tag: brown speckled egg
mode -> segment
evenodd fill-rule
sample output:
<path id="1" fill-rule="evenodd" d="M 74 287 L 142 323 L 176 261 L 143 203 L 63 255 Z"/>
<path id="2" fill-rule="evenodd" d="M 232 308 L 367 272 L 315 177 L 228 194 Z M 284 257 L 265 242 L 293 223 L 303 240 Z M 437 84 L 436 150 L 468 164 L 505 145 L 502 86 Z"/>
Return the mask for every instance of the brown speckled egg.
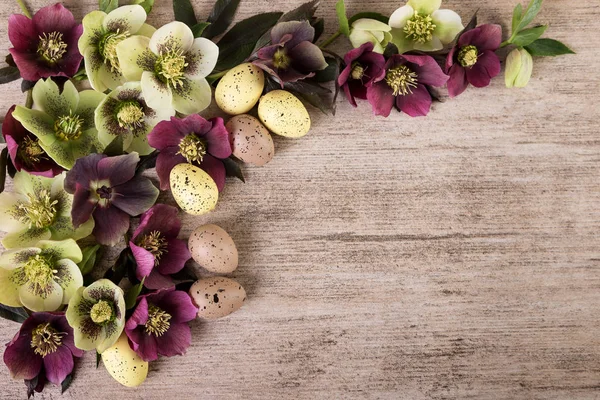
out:
<path id="1" fill-rule="evenodd" d="M 228 278 L 220 277 L 213 277 L 196 281 L 191 287 L 189 293 L 195 305 L 199 308 L 198 317 L 205 319 L 212 320 L 224 317 L 236 311 L 242 306 L 246 299 L 246 293 L 243 287 L 233 280 Z"/>
<path id="2" fill-rule="evenodd" d="M 238 252 L 233 240 L 225 230 L 214 224 L 210 224 L 197 227 L 191 235 L 188 242 L 190 252 L 194 260 L 201 266 L 207 270 L 212 272 L 226 274 L 234 271 L 238 265 Z"/>
<path id="3" fill-rule="evenodd" d="M 305 107 L 297 97 L 286 91 L 282 90 L 274 90 L 261 97 L 258 108 L 258 116 L 265 126 L 272 132 L 279 135 L 292 138 L 298 138 L 307 134 L 310 129 L 311 123 L 309 114 Z"/>
<path id="4" fill-rule="evenodd" d="M 218 189 L 216 184 L 212 178 L 203 170 L 193 165 L 185 163 L 174 166 L 170 174 L 170 187 L 174 198 L 183 211 L 193 215 L 203 215 L 213 210 L 217 204 L 218 198 Z"/>
<path id="5" fill-rule="evenodd" d="M 219 82 L 215 91 L 215 100 L 220 109 L 228 114 L 235 115 L 246 113 L 252 109 L 259 99 L 264 89 L 264 73 L 261 69 L 250 63 L 244 63 L 233 68 L 226 73 Z"/>
<path id="6" fill-rule="evenodd" d="M 268 131 L 260 121 L 251 115 L 244 114 L 232 117 L 227 123 L 226 127 L 230 135 L 230 141 L 232 145 L 233 155 L 245 163 L 249 163 L 257 166 L 261 166 L 271 161 L 274 155 L 274 144 L 271 136 Z"/>

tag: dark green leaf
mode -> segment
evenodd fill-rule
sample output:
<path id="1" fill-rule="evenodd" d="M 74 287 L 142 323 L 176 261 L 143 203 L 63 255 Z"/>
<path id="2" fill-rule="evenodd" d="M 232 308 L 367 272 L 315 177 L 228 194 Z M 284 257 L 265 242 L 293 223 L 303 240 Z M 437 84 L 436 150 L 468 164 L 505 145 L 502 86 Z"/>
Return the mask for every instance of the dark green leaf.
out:
<path id="1" fill-rule="evenodd" d="M 123 136 L 119 135 L 106 147 L 103 153 L 110 157 L 122 155 L 124 153 L 123 146 Z"/>
<path id="2" fill-rule="evenodd" d="M 191 28 L 198 23 L 190 0 L 173 0 L 173 9 L 176 22 L 177 21 L 183 22 Z"/>
<path id="3" fill-rule="evenodd" d="M 575 52 L 561 42 L 553 39 L 544 38 L 537 40 L 525 47 L 528 52 L 533 56 L 556 56 L 568 54 L 575 54 Z"/>
<path id="4" fill-rule="evenodd" d="M 20 307 L 11 307 L 4 305 L 0 304 L 0 317 L 9 320 L 20 323 L 24 322 L 29 316 L 24 308 Z"/>
<path id="5" fill-rule="evenodd" d="M 194 25 L 191 29 L 193 33 L 195 38 L 197 38 L 202 37 L 203 33 L 204 33 L 205 29 L 211 25 L 209 22 L 199 22 L 198 24 Z"/>
<path id="6" fill-rule="evenodd" d="M 96 368 L 98 368 L 102 357 L 101 358 L 101 354 L 96 351 Z"/>
<path id="7" fill-rule="evenodd" d="M 317 82 L 323 83 L 326 82 L 330 82 L 336 79 L 339 72 L 339 63 L 337 59 L 333 57 L 325 57 L 325 59 L 328 64 L 327 68 L 321 71 L 317 71 L 313 79 Z"/>
<path id="8" fill-rule="evenodd" d="M 119 284 L 126 274 L 127 271 L 130 264 L 135 262 L 132 255 L 130 248 L 128 247 L 123 250 L 120 254 L 118 258 L 113 267 L 106 271 L 104 278 L 109 279 L 117 285 Z"/>
<path id="9" fill-rule="evenodd" d="M 543 0 L 531 0 L 525 12 L 524 13 L 522 18 L 517 27 L 516 32 L 520 31 L 529 25 L 535 18 L 541 9 L 542 4 Z"/>
<path id="10" fill-rule="evenodd" d="M 141 282 L 131 287 L 125 295 L 126 309 L 131 309 L 136 306 L 137 299 L 141 292 L 143 288 L 143 284 L 145 280 L 145 278 L 143 278 Z"/>
<path id="11" fill-rule="evenodd" d="M 528 45 L 532 43 L 540 37 L 547 29 L 547 25 L 540 26 L 523 30 L 516 34 L 511 43 L 519 47 L 523 47 Z"/>
<path id="12" fill-rule="evenodd" d="M 89 246 L 83 249 L 82 252 L 83 256 L 82 260 L 78 265 L 82 274 L 82 275 L 86 275 L 93 271 L 96 261 L 97 253 L 101 246 L 99 245 L 95 245 L 93 246 Z"/>
<path id="13" fill-rule="evenodd" d="M 245 179 L 239 163 L 232 158 L 231 157 L 229 158 L 223 160 L 223 161 L 226 171 L 226 175 L 231 177 L 235 177 L 245 183 Z"/>
<path id="14" fill-rule="evenodd" d="M 317 18 L 319 19 L 315 19 L 315 21 L 311 23 L 314 29 L 315 29 L 315 33 L 313 41 L 313 43 L 316 43 L 323 33 L 324 31 L 325 26 L 323 18 Z"/>
<path id="15" fill-rule="evenodd" d="M 5 61 L 9 66 L 16 67 L 16 62 L 15 64 L 14 59 L 12 55 L 13 54 L 9 54 L 5 57 Z"/>
<path id="16" fill-rule="evenodd" d="M 326 114 L 333 113 L 333 104 L 330 97 L 331 93 L 330 90 L 319 85 L 306 80 L 295 82 L 289 82 L 285 84 L 285 89 L 293 93 L 297 96 L 320 110 Z"/>
<path id="17" fill-rule="evenodd" d="M 0 84 L 4 84 L 12 82 L 21 78 L 20 73 L 18 68 L 11 66 L 6 66 L 8 67 L 1 68 L 0 71 Z"/>
<path id="18" fill-rule="evenodd" d="M 389 17 L 386 16 L 382 14 L 373 12 L 362 12 L 354 15 L 349 19 L 349 23 L 350 25 L 357 20 L 360 19 L 366 18 L 367 19 L 374 19 L 387 24 L 389 21 Z"/>
<path id="19" fill-rule="evenodd" d="M 384 51 L 384 55 L 387 59 L 388 58 L 399 53 L 398 47 L 394 44 L 390 42 L 391 43 L 388 43 Z"/>
<path id="20" fill-rule="evenodd" d="M 148 15 L 151 12 L 154 5 L 155 0 L 136 0 L 131 4 L 137 4 L 142 6 Z"/>
<path id="21" fill-rule="evenodd" d="M 8 158 L 7 163 L 7 171 L 9 176 L 14 179 L 14 177 L 17 171 L 13 164 L 12 160 L 9 156 Z"/>
<path id="22" fill-rule="evenodd" d="M 515 7 L 514 12 L 513 10 L 512 25 L 512 34 L 516 33 L 516 31 L 520 22 L 522 18 L 522 6 L 519 2 Z"/>
<path id="23" fill-rule="evenodd" d="M 336 4 L 336 13 L 338 18 L 339 26 L 339 31 L 346 36 L 349 36 L 350 32 L 350 27 L 348 19 L 346 13 L 346 9 L 344 0 L 339 0 Z"/>
<path id="24" fill-rule="evenodd" d="M 34 85 L 35 87 L 36 82 L 32 81 L 24 80 L 22 80 L 21 85 L 21 89 L 23 93 L 27 92 L 29 90 L 33 89 Z"/>
<path id="25" fill-rule="evenodd" d="M 39 376 L 46 373 L 43 369 L 32 379 L 24 379 L 24 382 L 26 386 L 27 392 L 27 398 L 29 399 L 33 396 L 40 381 Z"/>
<path id="26" fill-rule="evenodd" d="M 141 157 L 137 167 L 136 170 L 136 174 L 139 174 L 143 172 L 148 169 L 154 168 L 155 166 L 157 157 L 159 152 L 158 151 L 154 151 L 154 152 L 148 155 L 144 156 Z"/>
<path id="27" fill-rule="evenodd" d="M 6 146 L 0 153 L 0 193 L 4 192 L 5 187 L 8 159 L 8 149 Z"/>
<path id="28" fill-rule="evenodd" d="M 314 0 L 303 4 L 297 8 L 289 12 L 282 15 L 279 22 L 292 21 L 298 21 L 311 20 L 313 17 L 320 2 L 320 0 Z"/>
<path id="29" fill-rule="evenodd" d="M 64 394 L 67 389 L 69 388 L 72 382 L 72 374 L 70 374 L 66 376 L 66 377 L 61 383 L 61 394 Z"/>
<path id="30" fill-rule="evenodd" d="M 119 7 L 118 0 L 99 0 L 99 10 L 108 13 L 114 10 Z"/>
<path id="31" fill-rule="evenodd" d="M 240 2 L 240 0 L 217 0 L 207 20 L 212 25 L 206 28 L 202 36 L 210 39 L 224 33 L 233 21 L 235 15 Z"/>

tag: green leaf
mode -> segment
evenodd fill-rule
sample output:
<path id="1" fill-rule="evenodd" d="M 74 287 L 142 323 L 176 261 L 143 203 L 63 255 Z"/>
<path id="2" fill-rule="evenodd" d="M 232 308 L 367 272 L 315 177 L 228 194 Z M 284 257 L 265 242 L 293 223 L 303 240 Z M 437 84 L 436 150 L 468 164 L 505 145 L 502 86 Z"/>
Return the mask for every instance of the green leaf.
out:
<path id="1" fill-rule="evenodd" d="M 106 271 L 104 278 L 108 279 L 117 285 L 118 285 L 123 278 L 125 276 L 130 264 L 135 263 L 130 247 L 126 247 L 120 254 L 114 266 Z"/>
<path id="2" fill-rule="evenodd" d="M 0 84 L 4 84 L 12 82 L 21 78 L 20 73 L 18 68 L 11 66 L 6 66 L 8 67 L 1 68 L 0 71 Z"/>
<path id="3" fill-rule="evenodd" d="M 307 80 L 292 82 L 285 83 L 285 89 L 291 92 L 308 103 L 322 111 L 324 114 L 333 113 L 333 104 L 331 100 L 331 91 L 328 89 Z"/>
<path id="4" fill-rule="evenodd" d="M 323 18 L 319 18 L 312 22 L 311 23 L 315 30 L 315 34 L 313 39 L 313 43 L 316 43 L 323 33 L 325 27 L 324 20 Z"/>
<path id="5" fill-rule="evenodd" d="M 226 171 L 226 176 L 239 178 L 238 179 L 245 183 L 245 179 L 239 163 L 231 156 L 232 157 L 222 160 L 224 164 Z"/>
<path id="6" fill-rule="evenodd" d="M 349 36 L 350 32 L 350 28 L 348 19 L 346 13 L 346 9 L 344 0 L 339 0 L 336 4 L 336 13 L 338 18 L 339 26 L 339 31 L 346 36 Z"/>
<path id="7" fill-rule="evenodd" d="M 61 383 L 61 394 L 64 394 L 65 392 L 70 386 L 72 382 L 72 374 L 70 374 L 65 377 L 65 378 Z"/>
<path id="8" fill-rule="evenodd" d="M 99 10 L 108 13 L 118 8 L 118 0 L 99 0 Z"/>
<path id="9" fill-rule="evenodd" d="M 24 322 L 29 316 L 24 308 L 20 307 L 11 307 L 4 305 L 0 304 L 0 317 L 9 320 L 19 323 Z"/>
<path id="10" fill-rule="evenodd" d="M 0 153 L 0 193 L 4 192 L 5 187 L 8 159 L 8 149 L 6 146 Z"/>
<path id="11" fill-rule="evenodd" d="M 152 10 L 154 5 L 155 0 L 135 0 L 130 4 L 137 4 L 142 6 L 148 15 Z"/>
<path id="12" fill-rule="evenodd" d="M 98 368 L 101 360 L 101 354 L 96 351 L 96 368 Z"/>
<path id="13" fill-rule="evenodd" d="M 123 136 L 119 135 L 108 144 L 103 153 L 110 157 L 122 155 L 124 153 L 123 146 Z"/>
<path id="14" fill-rule="evenodd" d="M 5 62 L 10 66 L 16 67 L 16 62 L 15 64 L 14 59 L 12 55 L 12 54 L 9 53 L 5 58 Z"/>
<path id="15" fill-rule="evenodd" d="M 279 22 L 292 21 L 301 21 L 308 20 L 310 21 L 313 17 L 319 4 L 320 0 L 314 0 L 303 4 L 297 8 L 293 10 L 282 15 Z"/>
<path id="16" fill-rule="evenodd" d="M 191 28 L 198 23 L 190 0 L 173 0 L 173 9 L 176 22 L 177 21 L 183 22 Z"/>
<path id="17" fill-rule="evenodd" d="M 512 30 L 511 34 L 515 34 L 522 17 L 522 4 L 518 3 L 515 8 L 513 12 L 512 25 Z"/>
<path id="18" fill-rule="evenodd" d="M 389 17 L 386 16 L 382 14 L 373 12 L 362 12 L 354 15 L 349 19 L 349 23 L 350 25 L 357 20 L 365 18 L 366 19 L 374 19 L 387 24 L 389 21 Z"/>
<path id="19" fill-rule="evenodd" d="M 145 280 L 145 276 L 141 282 L 131 287 L 125 296 L 126 308 L 128 310 L 133 308 L 136 304 L 137 298 L 141 292 L 143 288 L 143 284 Z"/>
<path id="20" fill-rule="evenodd" d="M 553 39 L 544 38 L 537 40 L 525 47 L 528 52 L 533 56 L 556 56 L 568 54 L 575 54 L 575 52 L 561 42 Z"/>
<path id="21" fill-rule="evenodd" d="M 334 81 L 339 74 L 339 63 L 337 59 L 333 57 L 325 57 L 325 59 L 328 64 L 327 68 L 323 70 L 317 71 L 313 79 L 317 82 L 321 83 Z"/>
<path id="22" fill-rule="evenodd" d="M 240 0 L 217 0 L 207 20 L 207 22 L 211 24 L 211 26 L 205 29 L 202 36 L 210 39 L 224 33 L 233 21 L 235 15 L 240 2 Z"/>
<path id="23" fill-rule="evenodd" d="M 536 27 L 523 30 L 516 34 L 514 38 L 511 41 L 511 43 L 519 47 L 523 47 L 529 45 L 540 37 L 546 30 L 548 26 L 546 25 L 542 25 Z"/>
<path id="24" fill-rule="evenodd" d="M 542 4 L 543 0 L 531 0 L 526 10 L 514 33 L 519 32 L 530 24 L 534 19 L 537 15 L 541 9 Z"/>
<path id="25" fill-rule="evenodd" d="M 198 24 L 194 25 L 191 29 L 193 33 L 195 38 L 203 37 L 202 36 L 203 34 L 206 28 L 207 29 L 211 24 L 208 22 L 199 22 Z"/>
<path id="26" fill-rule="evenodd" d="M 83 249 L 82 252 L 83 256 L 82 260 L 78 265 L 83 276 L 91 273 L 95 265 L 97 253 L 101 246 L 99 245 L 95 245 L 93 246 L 89 246 Z"/>

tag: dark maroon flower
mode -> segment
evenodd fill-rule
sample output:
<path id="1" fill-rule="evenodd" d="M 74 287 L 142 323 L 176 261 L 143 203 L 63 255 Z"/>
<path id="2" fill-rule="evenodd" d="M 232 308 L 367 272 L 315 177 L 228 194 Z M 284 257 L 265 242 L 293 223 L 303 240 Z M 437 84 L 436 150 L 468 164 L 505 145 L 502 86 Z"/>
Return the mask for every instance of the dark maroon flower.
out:
<path id="1" fill-rule="evenodd" d="M 196 318 L 198 310 L 187 293 L 182 291 L 176 291 L 173 287 L 139 297 L 137 306 L 130 318 L 126 321 L 125 330 L 131 347 L 144 361 L 152 361 L 157 359 L 159 355 L 168 357 L 176 355 L 183 355 L 191 343 L 191 330 L 187 323 Z"/>
<path id="2" fill-rule="evenodd" d="M 173 286 L 173 281 L 169 275 L 180 271 L 191 256 L 185 241 L 177 239 L 181 227 L 181 223 L 177 215 L 179 210 L 174 207 L 162 204 L 157 204 L 142 215 L 140 224 L 134 233 L 130 243 L 130 247 L 137 264 L 136 274 L 138 279 L 145 278 L 143 285 L 150 289 L 158 289 Z"/>
<path id="3" fill-rule="evenodd" d="M 161 190 L 168 190 L 170 185 L 169 180 L 171 171 L 175 166 L 186 162 L 197 165 L 205 171 L 212 177 L 220 192 L 225 184 L 226 173 L 224 165 L 221 159 L 227 159 L 232 153 L 229 137 L 222 118 L 214 118 L 207 121 L 196 113 L 185 118 L 181 119 L 173 117 L 168 121 L 163 121 L 157 124 L 148 137 L 149 144 L 160 151 L 156 163 L 156 171 L 160 181 Z"/>
<path id="4" fill-rule="evenodd" d="M 136 174 L 136 168 L 139 161 L 139 156 L 136 152 L 126 155 L 111 157 L 100 154 L 93 154 L 77 160 L 74 166 L 67 174 L 65 181 L 65 190 L 69 193 L 74 194 L 74 198 L 71 216 L 74 226 L 77 227 L 93 216 L 95 221 L 95 226 L 93 232 L 98 243 L 104 245 L 115 245 L 129 229 L 130 223 L 130 216 L 137 216 L 149 209 L 156 202 L 159 192 L 149 179 Z"/>
<path id="5" fill-rule="evenodd" d="M 258 59 L 253 63 L 275 77 L 283 86 L 283 82 L 293 82 L 313 76 L 316 71 L 325 69 L 328 65 L 320 48 L 313 43 L 315 31 L 308 21 L 290 21 L 277 24 L 271 30 L 271 45 L 260 49 L 257 53 Z"/>
<path id="6" fill-rule="evenodd" d="M 39 145 L 38 138 L 30 132 L 25 129 L 20 122 L 15 119 L 12 114 L 16 107 L 14 104 L 8 111 L 2 124 L 2 134 L 6 142 L 9 154 L 13 164 L 17 171 L 26 171 L 33 175 L 37 175 L 47 177 L 53 177 L 61 173 L 64 170 L 54 162 Z"/>
<path id="7" fill-rule="evenodd" d="M 491 24 L 485 24 L 463 33 L 459 38 L 456 45 L 452 48 L 447 57 L 446 62 L 446 72 L 450 77 L 448 81 L 448 89 L 450 97 L 454 97 L 459 95 L 465 91 L 469 83 L 474 86 L 479 88 L 488 86 L 491 80 L 501 72 L 501 64 L 499 58 L 494 52 L 500 48 L 502 37 L 502 29 L 499 25 Z"/>
<path id="8" fill-rule="evenodd" d="M 395 102 L 398 109 L 413 117 L 427 115 L 430 109 L 432 98 L 426 86 L 442 87 L 449 78 L 444 74 L 441 68 L 431 56 L 421 55 L 394 55 L 387 60 L 385 67 L 385 75 L 383 75 L 367 89 L 367 98 L 371 104 L 375 115 L 389 116 Z"/>
<path id="9" fill-rule="evenodd" d="M 57 4 L 42 8 L 30 19 L 24 15 L 14 14 L 9 17 L 8 26 L 9 39 L 14 47 L 9 50 L 23 78 L 32 81 L 54 76 L 72 77 L 78 70 L 83 57 L 78 50 L 78 41 L 83 32 L 82 24 L 77 24 L 71 12 L 58 2 Z"/>
<path id="10" fill-rule="evenodd" d="M 4 355 L 4 361 L 14 379 L 31 380 L 38 376 L 43 369 L 45 379 L 59 386 L 72 371 L 74 366 L 74 358 L 83 356 L 83 351 L 74 346 L 73 330 L 69 325 L 63 313 L 38 312 L 31 315 L 22 325 L 19 331 L 7 346 Z"/>
<path id="11" fill-rule="evenodd" d="M 351 50 L 345 55 L 344 60 L 346 66 L 339 75 L 338 80 L 338 84 L 344 91 L 347 98 L 351 105 L 357 106 L 355 98 L 363 99 L 367 99 L 367 87 L 371 86 L 374 81 L 382 79 L 385 74 L 385 59 L 383 55 L 378 53 L 373 52 L 374 45 L 370 42 L 362 44 L 359 48 Z"/>

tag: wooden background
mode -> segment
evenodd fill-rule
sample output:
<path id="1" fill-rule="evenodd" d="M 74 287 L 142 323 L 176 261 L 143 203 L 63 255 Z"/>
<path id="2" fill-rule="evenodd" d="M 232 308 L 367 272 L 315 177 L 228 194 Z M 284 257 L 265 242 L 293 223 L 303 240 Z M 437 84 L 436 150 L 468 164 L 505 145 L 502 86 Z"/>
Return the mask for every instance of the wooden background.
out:
<path id="1" fill-rule="evenodd" d="M 327 117 L 312 109 L 314 129 L 303 140 L 276 139 L 276 158 L 264 168 L 246 167 L 247 184 L 230 180 L 215 212 L 203 218 L 185 217 L 184 238 L 199 224 L 217 223 L 230 232 L 240 251 L 240 266 L 232 276 L 245 286 L 250 299 L 240 311 L 218 322 L 193 322 L 193 343 L 186 356 L 152 362 L 148 380 L 138 389 L 121 388 L 102 367 L 94 370 L 94 354 L 88 354 L 78 363 L 75 381 L 63 399 L 194 399 L 356 398 L 361 399 L 600 399 L 600 169 L 598 41 L 600 6 L 597 0 L 547 0 L 537 22 L 550 24 L 548 35 L 567 42 L 579 55 L 536 60 L 533 78 L 526 89 L 508 90 L 499 76 L 487 90 L 470 89 L 461 98 L 434 106 L 428 118 L 412 119 L 397 112 L 387 119 L 373 117 L 366 102 L 354 110 L 340 97 L 337 117 Z M 506 29 L 516 0 L 452 0 L 444 3 L 467 19 L 479 7 L 480 23 L 501 22 Z M 237 18 L 275 9 L 289 10 L 302 1 L 243 0 Z M 375 2 L 348 1 L 349 13 L 370 10 L 390 14 L 403 2 L 386 0 Z M 5 367 L 0 368 L 1 399 L 24 398 L 23 382 L 12 382 Z M 19 8 L 10 0 L 1 1 L 0 48 L 9 48 L 6 19 Z M 158 0 L 150 21 L 158 26 L 173 19 L 169 0 Z M 24 100 L 17 83 L 2 87 L 1 110 Z M 318 15 L 325 17 L 329 34 L 335 30 L 334 0 L 324 0 Z M 79 19 L 95 7 L 96 0 L 64 2 Z M 9 342 L 19 325 L 0 321 L 0 337 Z M 209 0 L 194 0 L 197 17 L 205 19 L 212 5 Z M 50 386 L 39 399 L 60 398 L 58 388 Z M 342 53 L 349 48 L 343 39 L 334 47 Z M 50 2 L 38 0 L 29 2 L 34 10 Z M 169 194 L 161 199 L 173 204 Z"/>

